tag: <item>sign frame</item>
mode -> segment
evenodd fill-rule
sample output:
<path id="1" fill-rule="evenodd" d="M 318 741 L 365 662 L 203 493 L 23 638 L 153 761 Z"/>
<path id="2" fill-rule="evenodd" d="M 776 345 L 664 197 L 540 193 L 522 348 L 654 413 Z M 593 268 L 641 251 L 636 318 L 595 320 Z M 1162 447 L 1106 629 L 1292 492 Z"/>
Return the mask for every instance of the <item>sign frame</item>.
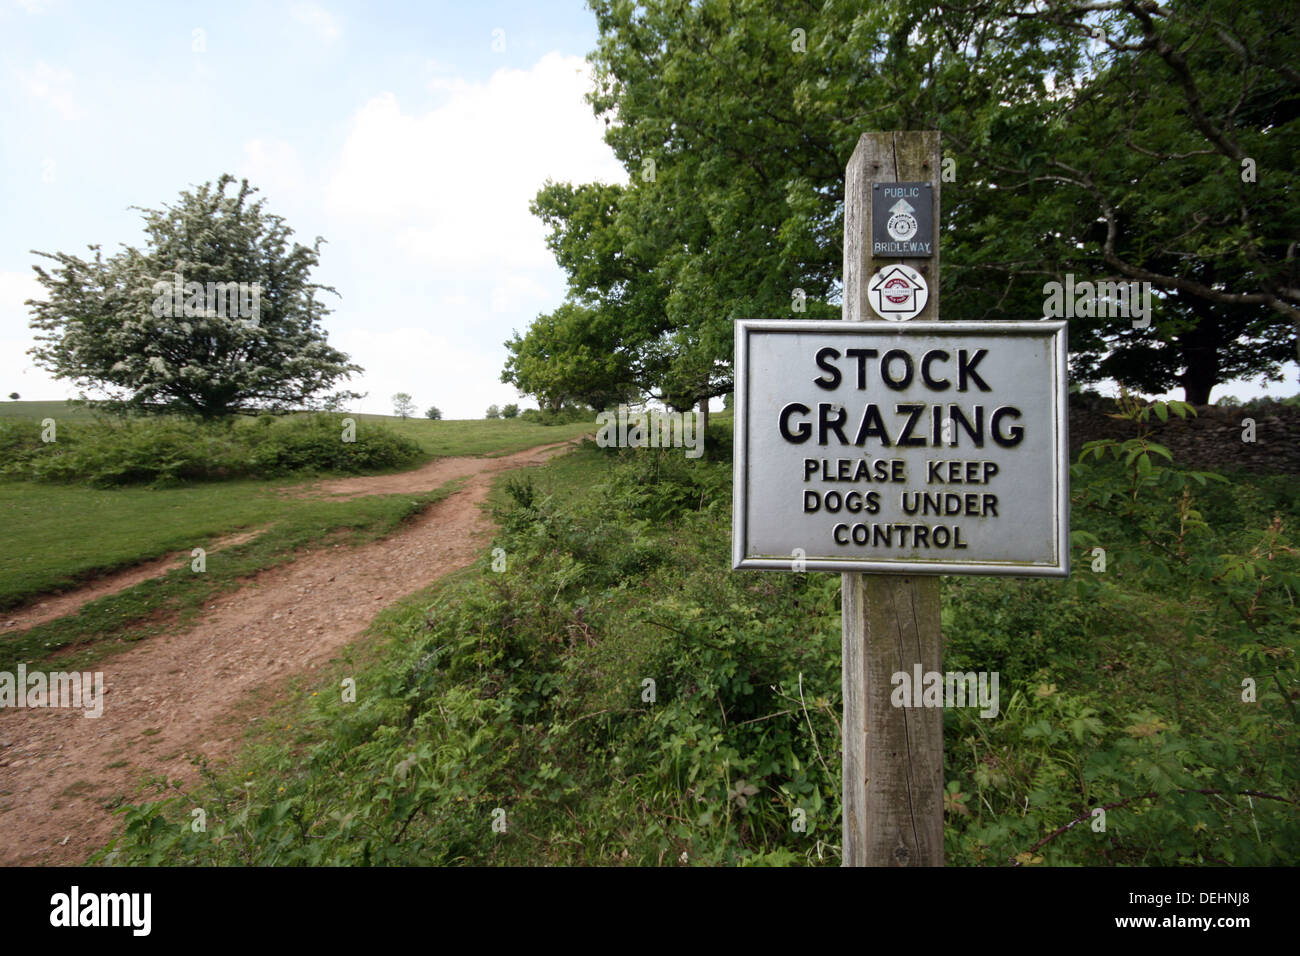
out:
<path id="1" fill-rule="evenodd" d="M 794 570 L 797 561 L 806 571 L 870 572 L 899 575 L 922 574 L 962 574 L 1034 577 L 1068 577 L 1070 573 L 1070 526 L 1068 418 L 1068 359 L 1067 322 L 1063 320 L 894 321 L 792 320 L 741 319 L 735 321 L 735 392 L 732 541 L 732 570 Z M 1035 335 L 1048 340 L 1053 380 L 1050 390 L 1054 403 L 1055 440 L 1052 450 L 1052 467 L 1057 486 L 1052 497 L 1055 557 L 1050 563 L 969 560 L 949 562 L 938 562 L 901 559 L 833 559 L 817 557 L 747 557 L 747 514 L 750 461 L 749 341 L 752 333 L 825 333 L 850 336 L 873 332 L 898 341 L 913 333 L 959 335 L 964 332 L 982 335 Z"/>

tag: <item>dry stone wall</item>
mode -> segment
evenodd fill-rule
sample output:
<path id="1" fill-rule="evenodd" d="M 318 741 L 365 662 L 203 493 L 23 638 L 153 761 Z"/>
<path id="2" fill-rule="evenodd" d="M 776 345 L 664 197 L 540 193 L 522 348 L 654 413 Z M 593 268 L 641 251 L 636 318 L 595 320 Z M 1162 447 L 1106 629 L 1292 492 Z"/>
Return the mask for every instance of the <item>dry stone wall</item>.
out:
<path id="1" fill-rule="evenodd" d="M 1198 408 L 1196 417 L 1185 421 L 1172 416 L 1167 423 L 1154 422 L 1152 439 L 1168 447 L 1177 463 L 1201 470 L 1225 471 L 1242 470 L 1259 473 L 1300 475 L 1300 407 L 1276 405 L 1265 410 L 1208 406 Z M 1137 430 L 1131 423 L 1107 417 L 1106 411 L 1114 411 L 1113 406 L 1096 402 L 1072 403 L 1069 410 L 1070 446 L 1073 461 L 1086 441 L 1108 438 L 1121 440 L 1136 436 Z M 1254 419 L 1254 442 L 1243 441 L 1247 419 Z"/>

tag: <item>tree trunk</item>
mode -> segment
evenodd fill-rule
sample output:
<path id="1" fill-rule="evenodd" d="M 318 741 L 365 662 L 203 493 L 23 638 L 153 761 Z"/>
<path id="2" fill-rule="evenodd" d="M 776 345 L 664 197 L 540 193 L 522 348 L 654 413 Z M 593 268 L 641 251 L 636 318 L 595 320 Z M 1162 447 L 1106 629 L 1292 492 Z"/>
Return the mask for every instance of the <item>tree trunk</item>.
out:
<path id="1" fill-rule="evenodd" d="M 1203 406 L 1210 404 L 1210 394 L 1215 383 L 1200 381 L 1192 382 L 1185 376 L 1184 385 L 1184 401 L 1190 405 Z"/>
<path id="2" fill-rule="evenodd" d="M 707 459 L 707 447 L 705 443 L 707 434 L 709 413 L 709 398 L 705 397 L 700 402 L 700 411 L 697 425 L 698 427 L 697 435 L 701 452 L 701 459 Z"/>
<path id="3" fill-rule="evenodd" d="M 1225 337 L 1230 341 L 1244 327 L 1234 327 L 1232 320 L 1208 304 L 1188 296 L 1184 298 L 1196 317 L 1196 325 L 1175 337 L 1185 370 L 1179 381 L 1184 389 L 1184 401 L 1195 406 L 1209 405 L 1212 388 L 1222 380 L 1220 348 Z"/>
<path id="4" fill-rule="evenodd" d="M 1182 343 L 1185 371 L 1181 378 L 1185 402 L 1195 406 L 1208 405 L 1213 388 L 1220 380 L 1219 359 L 1215 343 L 1212 338 L 1214 326 L 1203 318 L 1201 324 L 1187 335 L 1189 340 Z"/>

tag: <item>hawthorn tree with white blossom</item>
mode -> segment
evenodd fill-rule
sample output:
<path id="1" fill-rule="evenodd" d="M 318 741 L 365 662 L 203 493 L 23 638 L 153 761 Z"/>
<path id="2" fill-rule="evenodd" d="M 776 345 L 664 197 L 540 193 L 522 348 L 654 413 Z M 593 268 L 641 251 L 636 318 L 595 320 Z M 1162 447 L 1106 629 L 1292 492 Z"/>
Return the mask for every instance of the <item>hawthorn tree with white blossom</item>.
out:
<path id="1" fill-rule="evenodd" d="M 318 296 L 335 289 L 311 282 L 308 274 L 319 262 L 320 236 L 310 247 L 291 240 L 293 233 L 281 217 L 267 213 L 246 179 L 236 184 L 234 177 L 223 174 L 217 181 L 182 193 L 178 204 L 157 210 L 141 208 L 147 239 L 145 251 L 130 247 L 106 260 L 96 244 L 90 261 L 65 253 L 33 252 L 57 263 L 53 268 L 33 267 L 47 294 L 43 300 L 28 300 L 38 344 L 29 353 L 39 365 L 83 387 L 99 389 L 111 397 L 96 404 L 118 408 L 149 408 L 188 412 L 209 420 L 240 412 L 317 408 L 359 395 L 346 391 L 322 396 L 335 382 L 363 370 L 329 345 L 320 321 L 329 312 Z"/>

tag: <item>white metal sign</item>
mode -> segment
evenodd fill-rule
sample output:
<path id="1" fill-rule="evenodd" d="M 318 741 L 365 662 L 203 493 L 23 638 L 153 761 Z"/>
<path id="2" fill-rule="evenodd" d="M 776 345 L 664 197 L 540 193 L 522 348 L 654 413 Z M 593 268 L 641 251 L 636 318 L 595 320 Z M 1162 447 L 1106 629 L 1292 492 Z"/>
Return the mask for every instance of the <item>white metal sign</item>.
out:
<path id="1" fill-rule="evenodd" d="M 734 568 L 1066 576 L 1069 572 L 1066 322 L 1062 321 L 922 322 L 767 321 L 745 319 L 736 323 L 736 392 L 733 542 Z"/>

